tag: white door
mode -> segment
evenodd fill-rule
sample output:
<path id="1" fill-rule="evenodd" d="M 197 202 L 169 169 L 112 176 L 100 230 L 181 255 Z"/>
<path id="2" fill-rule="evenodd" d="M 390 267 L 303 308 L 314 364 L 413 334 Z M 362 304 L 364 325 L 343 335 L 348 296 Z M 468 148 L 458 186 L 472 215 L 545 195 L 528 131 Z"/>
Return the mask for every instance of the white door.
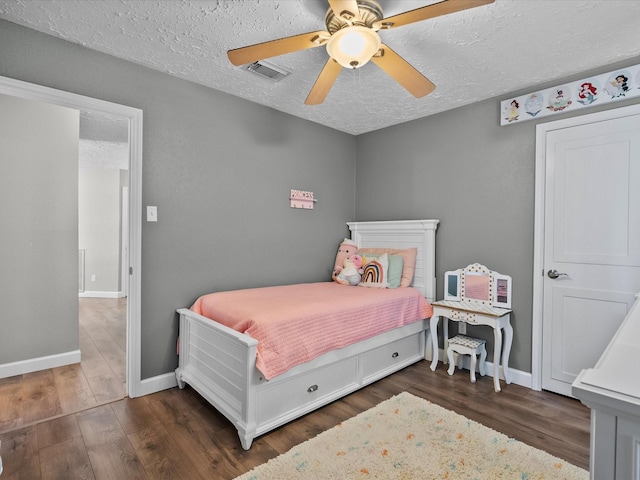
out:
<path id="1" fill-rule="evenodd" d="M 543 275 L 542 338 L 542 388 L 565 395 L 571 395 L 571 384 L 582 369 L 594 366 L 634 302 L 635 296 L 640 290 L 640 113 L 632 115 L 547 131 L 545 140 L 544 235 L 543 271 L 536 273 Z"/>

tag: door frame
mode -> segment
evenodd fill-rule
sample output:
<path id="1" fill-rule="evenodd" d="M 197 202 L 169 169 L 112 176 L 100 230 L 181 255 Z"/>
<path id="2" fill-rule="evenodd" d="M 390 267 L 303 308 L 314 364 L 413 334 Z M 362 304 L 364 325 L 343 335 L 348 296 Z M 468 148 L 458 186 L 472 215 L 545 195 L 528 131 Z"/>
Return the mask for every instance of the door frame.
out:
<path id="1" fill-rule="evenodd" d="M 130 279 L 127 305 L 126 340 L 126 392 L 129 397 L 136 397 L 144 394 L 141 381 L 141 237 L 142 215 L 142 156 L 143 112 L 139 109 L 59 90 L 6 77 L 0 76 L 0 93 L 17 97 L 79 110 L 92 111 L 122 116 L 129 120 L 129 258 Z"/>
<path id="2" fill-rule="evenodd" d="M 126 235 L 121 235 L 121 256 L 120 266 L 121 270 L 120 281 L 121 286 L 120 289 L 120 298 L 129 297 L 129 260 L 128 256 L 129 248 L 129 229 L 130 225 L 129 218 L 129 187 L 127 186 L 122 188 L 121 195 L 122 208 L 121 206 L 121 214 L 123 229 L 125 225 L 127 229 Z M 122 253 L 127 252 L 127 257 Z"/>
<path id="3" fill-rule="evenodd" d="M 540 124 L 536 125 L 535 162 L 535 203 L 534 226 L 533 298 L 532 321 L 532 389 L 542 390 L 542 371 L 543 349 L 542 335 L 543 331 L 544 289 L 544 238 L 546 174 L 546 135 L 552 131 L 640 114 L 640 104 L 632 105 Z"/>

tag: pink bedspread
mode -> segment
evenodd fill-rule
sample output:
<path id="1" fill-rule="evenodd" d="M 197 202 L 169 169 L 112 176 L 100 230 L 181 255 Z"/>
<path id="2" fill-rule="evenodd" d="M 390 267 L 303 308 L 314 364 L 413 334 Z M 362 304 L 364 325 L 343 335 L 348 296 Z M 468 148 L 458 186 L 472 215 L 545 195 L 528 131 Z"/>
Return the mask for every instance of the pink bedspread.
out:
<path id="1" fill-rule="evenodd" d="M 258 369 L 269 379 L 329 351 L 349 345 L 384 332 L 432 316 L 432 308 L 419 291 L 411 287 L 391 289 L 367 288 L 341 285 L 335 282 L 321 282 L 212 293 L 199 298 L 190 309 L 195 312 L 252 337 L 258 341 L 256 365 Z"/>

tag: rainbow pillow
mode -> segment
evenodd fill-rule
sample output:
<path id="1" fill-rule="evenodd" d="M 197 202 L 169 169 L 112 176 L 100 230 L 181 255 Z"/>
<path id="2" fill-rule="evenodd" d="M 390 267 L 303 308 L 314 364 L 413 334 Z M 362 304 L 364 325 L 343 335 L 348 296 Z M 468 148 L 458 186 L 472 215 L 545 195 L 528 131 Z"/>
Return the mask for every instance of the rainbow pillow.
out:
<path id="1" fill-rule="evenodd" d="M 377 256 L 373 256 L 366 258 L 366 262 L 363 266 L 363 273 L 361 277 L 361 281 L 359 285 L 364 287 L 383 288 L 389 288 L 388 274 L 389 268 L 388 254 L 385 254 Z"/>

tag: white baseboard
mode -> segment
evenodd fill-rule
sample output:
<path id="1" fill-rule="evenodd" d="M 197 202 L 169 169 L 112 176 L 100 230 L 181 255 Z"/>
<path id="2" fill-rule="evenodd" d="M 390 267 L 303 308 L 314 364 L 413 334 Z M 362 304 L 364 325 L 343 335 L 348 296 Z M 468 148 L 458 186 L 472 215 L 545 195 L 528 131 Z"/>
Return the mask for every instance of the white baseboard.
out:
<path id="1" fill-rule="evenodd" d="M 519 385 L 531 389 L 533 389 L 532 374 L 528 372 L 524 372 L 510 367 L 509 370 L 511 379 L 511 383 Z M 494 366 L 493 362 L 485 361 L 487 376 L 493 378 L 493 372 Z M 441 362 L 447 361 L 448 362 L 446 354 L 443 349 L 439 349 L 439 353 L 438 357 Z M 464 356 L 463 361 L 463 368 L 469 370 L 470 366 L 470 359 L 468 356 Z M 500 378 L 504 381 L 504 374 L 502 368 L 500 371 Z"/>
<path id="2" fill-rule="evenodd" d="M 176 387 L 177 383 L 175 372 L 168 373 L 142 380 L 134 392 L 129 391 L 129 396 L 133 398 L 154 393 L 171 388 Z"/>
<path id="3" fill-rule="evenodd" d="M 0 365 L 0 378 L 7 378 L 12 376 L 19 375 L 67 365 L 75 364 L 81 362 L 81 354 L 80 350 L 75 350 L 69 352 L 19 361 Z"/>
<path id="4" fill-rule="evenodd" d="M 122 297 L 121 292 L 103 291 L 86 291 L 82 292 L 79 292 L 79 297 L 83 298 L 87 297 L 88 298 L 118 298 Z"/>

